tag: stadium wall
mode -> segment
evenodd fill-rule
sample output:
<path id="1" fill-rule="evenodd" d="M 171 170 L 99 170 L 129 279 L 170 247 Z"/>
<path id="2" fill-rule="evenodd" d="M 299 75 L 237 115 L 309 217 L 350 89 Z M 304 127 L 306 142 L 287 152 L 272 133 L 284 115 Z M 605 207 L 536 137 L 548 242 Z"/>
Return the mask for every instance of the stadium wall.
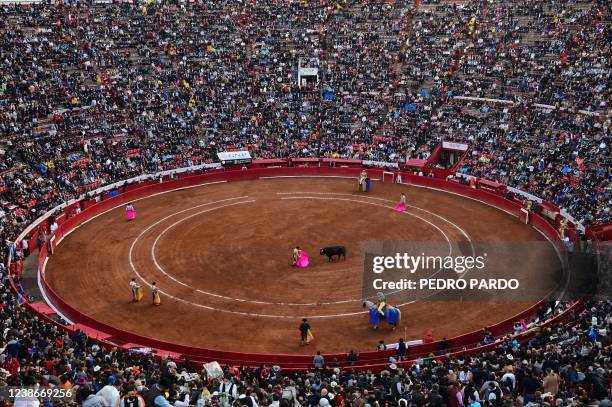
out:
<path id="1" fill-rule="evenodd" d="M 51 251 L 72 231 L 100 213 L 125 205 L 129 202 L 155 194 L 215 182 L 228 182 L 250 180 L 268 177 L 335 177 L 356 178 L 363 168 L 350 162 L 350 166 L 331 167 L 327 166 L 259 167 L 246 169 L 226 170 L 215 169 L 207 170 L 200 168 L 191 172 L 185 171 L 177 173 L 169 172 L 153 179 L 149 175 L 136 183 L 122 182 L 98 194 L 62 206 L 61 213 L 57 216 L 58 228 L 49 247 Z M 119 342 L 126 350 L 132 347 L 149 347 L 158 351 L 158 355 L 169 355 L 178 359 L 190 359 L 194 364 L 215 360 L 221 363 L 230 363 L 246 366 L 255 366 L 261 363 L 282 365 L 285 370 L 310 368 L 312 361 L 312 355 L 271 355 L 230 352 L 196 348 L 169 343 L 123 331 L 95 320 L 63 301 L 45 281 L 44 270 L 48 257 L 47 246 L 39 251 L 38 266 L 39 285 L 51 307 L 73 322 L 66 329 L 73 331 L 80 329 L 107 348 L 115 347 Z M 501 193 L 472 188 L 458 183 L 435 178 L 421 177 L 402 171 L 394 171 L 395 175 L 401 175 L 404 184 L 434 189 L 463 196 L 483 202 L 518 217 L 522 205 L 518 202 L 505 199 Z M 447 341 L 450 352 L 465 355 L 484 351 L 498 345 L 479 346 L 484 336 L 482 330 L 452 338 Z M 514 321 L 531 318 L 543 303 L 538 303 L 513 317 L 488 328 L 496 337 L 512 332 Z M 385 368 L 387 359 L 396 352 L 392 350 L 385 352 L 365 352 L 360 354 L 359 366 L 370 369 Z M 540 215 L 532 214 L 529 222 L 550 240 L 559 240 L 555 227 Z M 407 351 L 410 360 L 439 350 L 439 342 L 412 346 Z M 48 216 L 43 216 L 28 229 L 32 252 L 36 247 L 37 227 L 48 223 Z M 53 312 L 41 312 L 39 308 L 26 302 L 25 306 L 32 312 L 59 326 L 52 318 Z M 368 168 L 368 174 L 374 179 L 382 179 L 383 169 Z M 342 365 L 347 363 L 345 354 L 328 354 L 327 360 L 337 358 Z M 567 312 L 555 318 L 559 320 L 569 316 Z M 82 212 L 73 215 L 77 205 Z M 522 335 L 518 340 L 525 340 L 530 336 Z M 12 288 L 16 291 L 15 282 L 11 279 Z"/>

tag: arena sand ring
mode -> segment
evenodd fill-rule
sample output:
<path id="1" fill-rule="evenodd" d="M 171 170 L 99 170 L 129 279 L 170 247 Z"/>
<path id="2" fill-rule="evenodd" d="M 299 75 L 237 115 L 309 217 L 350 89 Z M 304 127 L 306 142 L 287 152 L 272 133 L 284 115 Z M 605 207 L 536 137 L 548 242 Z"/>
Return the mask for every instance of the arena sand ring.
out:
<path id="1" fill-rule="evenodd" d="M 362 273 L 360 247 L 363 240 L 439 240 L 460 241 L 497 239 L 520 240 L 543 240 L 538 232 L 499 210 L 478 202 L 447 193 L 402 185 L 380 183 L 368 197 L 353 193 L 354 180 L 335 178 L 290 178 L 214 184 L 156 195 L 138 201 L 138 222 L 125 229 L 120 208 L 102 214 L 78 228 L 66 238 L 46 266 L 46 278 L 51 288 L 69 304 L 95 319 L 119 329 L 173 343 L 220 350 L 265 353 L 304 353 L 294 338 L 301 317 L 308 316 L 317 338 L 317 347 L 323 352 L 343 352 L 351 348 L 369 351 L 381 338 L 390 343 L 397 340 L 397 332 L 381 329 L 374 332 L 368 328 L 368 315 L 361 307 L 361 289 Z M 531 306 L 534 302 L 498 303 L 462 302 L 460 309 L 452 302 L 418 302 L 413 304 L 396 304 L 402 308 L 401 331 L 410 339 L 421 339 L 435 319 L 437 335 L 450 337 L 476 330 L 508 318 Z M 346 246 L 349 256 L 340 265 L 312 255 L 309 267 L 298 273 L 288 263 L 292 248 L 298 245 L 311 254 L 319 248 L 338 244 Z M 156 282 L 162 293 L 162 307 L 151 307 L 144 303 L 131 304 L 126 284 L 137 272 L 143 283 Z M 405 214 L 392 211 L 400 192 L 407 192 L 409 209 Z"/>

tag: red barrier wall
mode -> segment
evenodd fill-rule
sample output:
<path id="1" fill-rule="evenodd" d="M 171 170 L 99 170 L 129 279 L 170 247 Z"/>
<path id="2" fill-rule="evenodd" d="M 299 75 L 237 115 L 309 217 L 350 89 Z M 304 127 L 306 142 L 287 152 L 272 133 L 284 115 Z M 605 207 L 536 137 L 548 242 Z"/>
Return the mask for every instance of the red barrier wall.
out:
<path id="1" fill-rule="evenodd" d="M 586 233 L 587 237 L 588 237 L 594 240 L 603 241 L 608 241 L 612 240 L 612 223 L 602 225 L 596 225 L 591 227 L 587 227 Z"/>
<path id="2" fill-rule="evenodd" d="M 307 167 L 251 168 L 247 170 L 237 170 L 227 171 L 217 170 L 199 174 L 185 174 L 163 183 L 151 181 L 126 186 L 125 191 L 112 198 L 106 193 L 102 195 L 102 201 L 96 202 L 93 198 L 81 203 L 82 213 L 68 218 L 64 216 L 58 217 L 59 228 L 54 236 L 53 248 L 68 234 L 82 223 L 101 213 L 130 202 L 156 193 L 216 182 L 227 182 L 253 180 L 263 177 L 286 177 L 315 176 L 356 178 L 362 169 L 361 167 L 343 167 L 313 166 Z M 232 363 L 240 365 L 257 365 L 261 363 L 282 365 L 286 369 L 304 369 L 311 366 L 312 357 L 308 355 L 268 355 L 218 351 L 185 346 L 169 343 L 123 331 L 95 320 L 66 303 L 46 284 L 43 271 L 47 252 L 46 248 L 41 249 L 39 259 L 39 273 L 41 273 L 41 284 L 51 304 L 74 322 L 87 326 L 90 336 L 108 347 L 114 345 L 109 337 L 116 337 L 127 343 L 136 344 L 179 354 L 196 362 L 216 360 L 222 363 Z M 409 173 L 396 171 L 397 175 L 402 175 L 403 182 L 418 186 L 437 189 L 475 199 L 517 215 L 521 208 L 520 204 L 506 199 L 498 193 L 475 189 L 457 183 L 434 178 L 415 176 Z M 476 352 L 483 337 L 483 331 L 478 331 L 448 339 L 449 351 Z M 496 336 L 511 332 L 515 321 L 532 317 L 541 304 L 536 305 L 509 319 L 487 328 Z M 361 352 L 359 364 L 372 369 L 386 366 L 385 361 L 396 352 L 392 350 L 385 352 Z M 537 214 L 532 214 L 532 224 L 551 240 L 558 240 L 557 232 L 551 224 Z M 439 350 L 439 342 L 409 347 L 408 352 L 409 357 L 415 357 Z M 326 355 L 327 360 L 338 359 L 342 365 L 346 360 L 346 354 Z M 367 169 L 371 178 L 382 178 L 382 169 Z M 47 319 L 32 307 L 26 304 L 31 311 Z M 68 329 L 74 330 L 73 326 Z"/>

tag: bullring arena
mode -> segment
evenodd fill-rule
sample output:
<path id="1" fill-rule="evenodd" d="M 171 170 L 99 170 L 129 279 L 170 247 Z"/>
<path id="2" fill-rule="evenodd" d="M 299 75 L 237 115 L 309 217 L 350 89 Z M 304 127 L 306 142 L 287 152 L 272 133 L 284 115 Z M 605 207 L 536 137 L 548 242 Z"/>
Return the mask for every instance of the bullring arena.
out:
<path id="1" fill-rule="evenodd" d="M 384 326 L 377 330 L 369 328 L 367 312 L 362 308 L 362 242 L 367 240 L 530 241 L 546 239 L 542 233 L 520 221 L 499 196 L 478 190 L 479 198 L 468 196 L 475 192 L 460 184 L 404 175 L 406 183 L 383 182 L 382 170 L 373 170 L 373 193 L 356 192 L 358 168 L 268 168 L 243 171 L 222 171 L 127 187 L 126 192 L 84 208 L 83 212 L 65 221 L 54 239 L 54 254 L 41 266 L 46 295 L 52 304 L 80 328 L 94 329 L 90 334 L 128 347 L 149 346 L 200 360 L 232 358 L 235 363 L 274 362 L 284 354 L 294 356 L 295 367 L 311 357 L 303 354 L 317 350 L 338 356 L 352 349 L 368 354 L 380 339 L 392 344 L 401 335 L 408 340 L 421 339 L 430 327 L 437 337 L 458 338 L 458 343 L 473 334 L 505 322 L 503 330 L 521 314 L 532 316 L 535 302 L 421 301 L 396 304 L 402 311 L 402 322 L 396 331 Z M 319 248 L 341 243 L 347 247 L 347 260 L 330 262 L 318 253 Z M 297 244 L 311 254 L 311 265 L 304 270 L 291 267 L 291 249 Z M 316 339 L 308 348 L 300 347 L 298 326 L 302 317 L 308 318 Z M 145 301 L 132 304 L 128 282 L 135 277 L 145 288 Z M 160 289 L 162 306 L 151 306 L 148 284 L 154 280 Z M 401 191 L 407 194 L 409 210 L 403 213 L 392 211 Z M 138 219 L 126 223 L 123 212 L 128 201 L 138 209 Z M 537 280 L 537 275 L 531 267 L 520 268 L 516 277 Z"/>
<path id="2" fill-rule="evenodd" d="M 409 407 L 612 406 L 612 273 L 611 114 L 610 1 L 303 0 L 0 0 L 0 407 Z"/>

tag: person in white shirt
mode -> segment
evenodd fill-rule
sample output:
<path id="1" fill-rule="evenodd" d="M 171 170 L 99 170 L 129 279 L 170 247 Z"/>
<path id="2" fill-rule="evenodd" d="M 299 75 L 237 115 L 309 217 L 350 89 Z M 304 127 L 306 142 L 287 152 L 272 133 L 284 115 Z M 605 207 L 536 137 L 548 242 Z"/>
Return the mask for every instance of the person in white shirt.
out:
<path id="1" fill-rule="evenodd" d="M 55 233 L 59 226 L 55 220 L 54 218 L 50 226 L 50 230 L 51 234 Z"/>
<path id="2" fill-rule="evenodd" d="M 145 402 L 143 397 L 139 394 L 138 394 L 136 386 L 133 384 L 127 385 L 127 394 L 121 398 L 120 403 L 120 407 L 127 407 L 131 406 L 140 407 L 145 407 Z"/>
<path id="3" fill-rule="evenodd" d="M 258 404 L 256 400 L 253 396 L 249 395 L 241 394 L 238 399 L 238 401 L 243 405 L 241 406 L 250 407 L 258 407 Z"/>
<path id="4" fill-rule="evenodd" d="M 280 398 L 278 394 L 274 393 L 272 396 L 272 403 L 268 406 L 271 407 L 279 407 L 280 403 Z"/>
<path id="5" fill-rule="evenodd" d="M 121 387 L 121 383 L 119 380 L 115 380 L 112 384 L 110 383 L 103 387 L 97 394 L 98 396 L 102 397 L 104 405 L 107 407 L 119 407 L 121 398 L 119 390 Z"/>
<path id="6" fill-rule="evenodd" d="M 14 407 L 38 407 L 40 406 L 40 402 L 37 398 L 33 397 L 16 397 L 13 404 Z"/>
<path id="7" fill-rule="evenodd" d="M 516 388 L 516 378 L 512 370 L 508 370 L 502 377 L 501 379 L 501 383 L 505 383 L 507 379 L 511 379 L 510 380 L 512 383 L 512 387 L 514 391 Z"/>
<path id="8" fill-rule="evenodd" d="M 238 395 L 238 390 L 236 384 L 232 382 L 226 377 L 224 377 L 223 382 L 219 387 L 219 391 L 221 394 L 225 394 L 229 396 L 230 398 L 230 402 L 232 402 L 237 399 Z"/>
<path id="9" fill-rule="evenodd" d="M 82 407 L 105 407 L 104 400 L 102 397 L 95 394 L 91 394 L 82 402 Z"/>
<path id="10" fill-rule="evenodd" d="M 136 281 L 136 279 L 134 278 L 132 278 L 129 284 L 130 284 L 131 291 L 132 295 L 132 300 L 133 302 L 137 302 L 139 301 L 138 294 L 138 288 L 140 287 Z"/>
<path id="11" fill-rule="evenodd" d="M 23 252 L 25 256 L 28 256 L 29 254 L 29 243 L 27 239 L 28 238 L 24 238 L 21 242 L 21 247 Z"/>
<path id="12" fill-rule="evenodd" d="M 184 396 L 184 400 L 176 400 L 174 404 L 175 407 L 189 407 L 190 403 L 190 398 L 189 394 L 188 394 Z"/>

